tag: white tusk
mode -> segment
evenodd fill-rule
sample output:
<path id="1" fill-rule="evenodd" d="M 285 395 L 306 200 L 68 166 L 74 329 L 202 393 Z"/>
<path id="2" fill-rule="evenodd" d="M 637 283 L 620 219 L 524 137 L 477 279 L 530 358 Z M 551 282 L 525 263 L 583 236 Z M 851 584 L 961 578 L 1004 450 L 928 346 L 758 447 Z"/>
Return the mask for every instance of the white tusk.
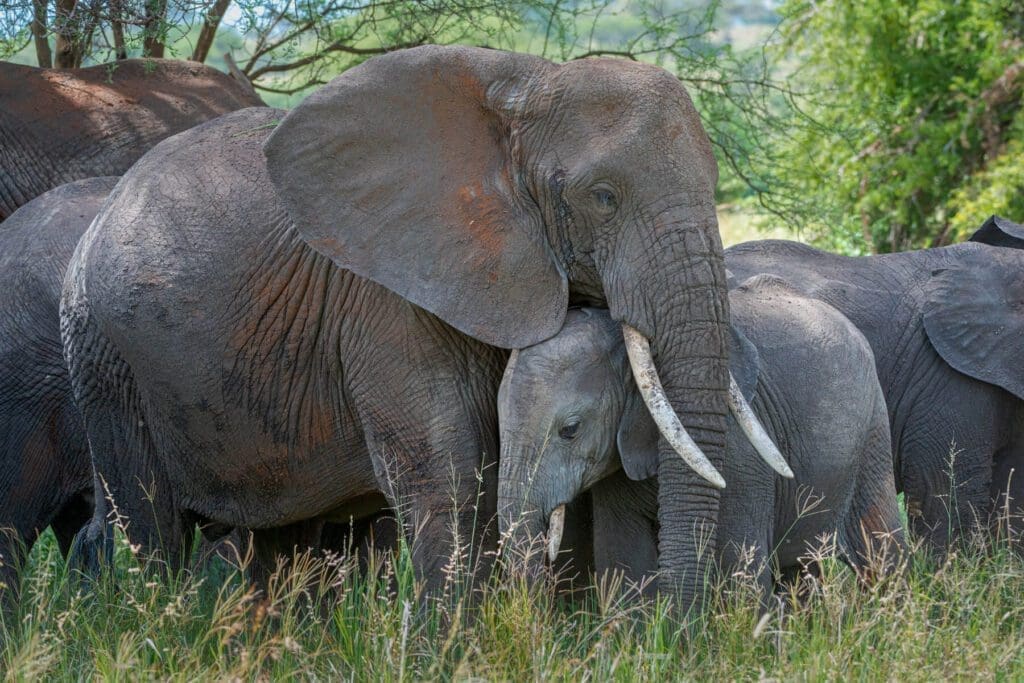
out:
<path id="1" fill-rule="evenodd" d="M 774 470 L 783 477 L 791 479 L 795 476 L 784 458 L 765 430 L 740 390 L 730 372 L 729 407 L 737 422 L 747 438 L 764 461 Z"/>
<path id="2" fill-rule="evenodd" d="M 668 400 L 654 364 L 648 341 L 639 331 L 623 322 L 622 328 L 626 348 L 634 378 L 649 412 L 662 435 L 672 447 L 695 472 L 719 489 L 725 488 L 726 482 L 686 431 Z"/>
<path id="3" fill-rule="evenodd" d="M 552 511 L 549 520 L 547 554 L 550 562 L 554 563 L 557 557 L 560 547 L 563 534 L 566 509 L 564 505 L 560 505 Z"/>

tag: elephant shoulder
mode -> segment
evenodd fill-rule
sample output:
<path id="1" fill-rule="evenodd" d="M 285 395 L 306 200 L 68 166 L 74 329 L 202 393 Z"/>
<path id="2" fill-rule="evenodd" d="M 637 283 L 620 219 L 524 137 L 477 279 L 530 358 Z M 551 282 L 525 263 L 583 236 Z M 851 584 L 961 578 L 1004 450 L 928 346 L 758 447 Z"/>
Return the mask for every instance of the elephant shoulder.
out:
<path id="1" fill-rule="evenodd" d="M 954 247 L 956 256 L 943 267 L 933 270 L 924 285 L 923 322 L 927 336 L 940 356 L 956 370 L 975 379 L 996 385 L 1024 400 L 1024 267 L 1024 252 L 981 244 L 965 244 Z"/>

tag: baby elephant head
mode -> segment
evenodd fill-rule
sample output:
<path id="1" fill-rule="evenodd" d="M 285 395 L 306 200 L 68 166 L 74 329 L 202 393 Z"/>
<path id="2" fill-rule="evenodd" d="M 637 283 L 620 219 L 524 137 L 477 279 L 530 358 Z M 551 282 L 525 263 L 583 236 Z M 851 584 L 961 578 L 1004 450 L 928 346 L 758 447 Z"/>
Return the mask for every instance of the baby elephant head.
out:
<path id="1" fill-rule="evenodd" d="M 498 403 L 501 443 L 499 483 L 499 514 L 502 534 L 521 542 L 540 536 L 548 525 L 548 555 L 553 560 L 560 544 L 565 505 L 591 486 L 620 467 L 635 481 L 657 474 L 659 436 L 663 436 L 682 454 L 689 446 L 671 422 L 671 410 L 650 377 L 651 371 L 630 346 L 636 342 L 601 309 L 571 310 L 561 331 L 553 339 L 513 352 L 501 384 Z M 783 476 L 792 477 L 792 473 L 757 421 L 734 379 L 730 393 L 730 408 L 736 421 L 768 463 Z M 734 349 L 740 340 L 734 332 Z M 746 354 L 733 353 L 738 361 Z"/>

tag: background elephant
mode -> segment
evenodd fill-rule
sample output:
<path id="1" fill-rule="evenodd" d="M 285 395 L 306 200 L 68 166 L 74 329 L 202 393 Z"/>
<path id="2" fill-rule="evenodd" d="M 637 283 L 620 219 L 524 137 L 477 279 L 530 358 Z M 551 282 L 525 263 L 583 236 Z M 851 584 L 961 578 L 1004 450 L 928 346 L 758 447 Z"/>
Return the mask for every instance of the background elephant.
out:
<path id="1" fill-rule="evenodd" d="M 759 459 L 735 420 L 729 423 L 724 473 L 728 483 L 721 499 L 718 556 L 724 567 L 749 566 L 766 590 L 771 584 L 772 558 L 783 571 L 797 570 L 808 549 L 818 549 L 825 534 L 834 534 L 839 554 L 860 573 L 889 569 L 904 541 L 891 471 L 891 455 L 884 401 L 866 340 L 846 318 L 827 305 L 802 295 L 777 278 L 758 276 L 730 293 L 733 328 L 730 370 L 793 469 L 794 479 L 781 479 Z M 594 562 L 596 570 L 622 569 L 636 581 L 658 568 L 658 485 L 649 475 L 659 436 L 633 379 L 620 333 L 605 311 L 584 309 L 572 312 L 558 336 L 513 354 L 498 393 L 501 442 L 499 496 L 509 489 L 522 491 L 513 524 L 527 530 L 537 527 L 530 518 L 560 518 L 559 508 L 589 489 L 592 497 Z M 549 553 L 557 548 L 560 529 L 552 522 Z M 515 535 L 515 526 L 502 531 Z"/>
<path id="2" fill-rule="evenodd" d="M 95 465 L 132 521 L 134 537 L 154 547 L 157 531 L 173 561 L 193 518 L 215 529 L 241 525 L 257 529 L 257 542 L 272 550 L 297 538 L 273 529 L 365 514 L 401 500 L 407 521 L 421 527 L 413 557 L 421 574 L 437 581 L 450 558 L 453 527 L 465 538 L 481 539 L 475 523 L 493 519 L 496 470 L 485 466 L 497 455 L 495 396 L 509 348 L 532 344 L 558 332 L 571 299 L 607 302 L 615 317 L 649 338 L 668 397 L 711 464 L 722 462 L 728 393 L 726 283 L 713 196 L 717 167 L 698 115 L 678 80 L 659 68 L 623 60 L 589 59 L 558 65 L 535 57 L 482 49 L 428 46 L 376 57 L 340 76 L 289 113 L 254 109 L 227 115 L 159 144 L 129 170 L 101 217 L 83 239 L 66 280 L 61 323 L 77 401 L 85 416 Z M 703 564 L 695 534 L 717 518 L 718 493 L 665 445 L 660 456 L 665 519 L 661 561 L 668 582 L 690 576 L 683 598 L 696 594 L 692 578 Z M 151 500 L 139 498 L 141 481 Z"/>
<path id="3" fill-rule="evenodd" d="M 867 257 L 842 257 L 792 242 L 771 240 L 738 245 L 727 250 L 728 267 L 739 281 L 761 271 L 780 275 L 807 294 L 839 308 L 860 329 L 871 344 L 889 412 L 897 490 L 904 492 L 911 529 L 936 548 L 944 550 L 953 536 L 979 519 L 983 525 L 1008 491 L 1018 512 L 1024 502 L 1024 309 L 1024 251 L 980 243 L 968 243 L 941 248 Z M 1024 229 L 1002 219 L 992 219 L 974 239 L 1015 243 L 1024 246 Z"/>
<path id="4" fill-rule="evenodd" d="M 122 174 L 145 152 L 162 139 L 229 111 L 263 104 L 259 97 L 230 77 L 207 66 L 187 61 L 152 59 L 134 59 L 80 69 L 42 69 L 0 61 L 0 222 L 6 219 L 15 209 L 47 190 L 78 179 Z"/>
<path id="5" fill-rule="evenodd" d="M 48 191 L 14 212 L 0 229 L 0 530 L 1 579 L 11 595 L 17 586 L 17 569 L 41 532 L 51 525 L 62 551 L 66 554 L 75 534 L 92 515 L 92 476 L 84 427 L 72 400 L 71 387 L 63 357 L 60 331 L 59 302 L 64 273 L 76 245 L 119 178 L 105 177 L 77 181 Z"/>

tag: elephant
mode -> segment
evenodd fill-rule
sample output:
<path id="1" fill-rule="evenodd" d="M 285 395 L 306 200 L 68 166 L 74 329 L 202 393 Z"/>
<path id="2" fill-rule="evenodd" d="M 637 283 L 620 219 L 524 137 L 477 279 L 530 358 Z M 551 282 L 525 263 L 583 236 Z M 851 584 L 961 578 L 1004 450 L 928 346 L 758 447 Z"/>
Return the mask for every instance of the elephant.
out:
<path id="1" fill-rule="evenodd" d="M 43 69 L 0 61 L 0 222 L 4 221 L 14 210 L 49 189 L 81 178 L 122 175 L 141 155 L 160 140 L 229 111 L 264 104 L 260 98 L 227 75 L 198 63 L 158 59 L 132 59 L 80 69 Z"/>
<path id="2" fill-rule="evenodd" d="M 731 247 L 726 253 L 728 267 L 738 281 L 756 273 L 775 273 L 806 293 L 841 310 L 863 333 L 872 347 L 889 414 L 897 490 L 904 493 L 911 531 L 941 557 L 955 538 L 988 525 L 991 516 L 1007 511 L 1019 516 L 1024 499 L 1024 375 L 1019 359 L 1024 358 L 1024 252 L 1009 246 L 1024 247 L 1024 227 L 994 216 L 967 243 L 918 251 L 859 257 L 838 256 L 790 241 L 755 241 Z"/>
<path id="3" fill-rule="evenodd" d="M 10 606 L 17 590 L 18 568 L 42 531 L 52 526 L 61 550 L 67 555 L 74 535 L 92 516 L 93 481 L 84 426 L 73 401 L 70 381 L 64 362 L 60 328 L 59 306 L 64 273 L 77 243 L 117 181 L 115 176 L 75 181 L 44 193 L 14 212 L 0 230 L 0 373 L 0 571 L 6 604 Z"/>
<path id="4" fill-rule="evenodd" d="M 601 302 L 659 365 L 658 393 L 677 430 L 660 447 L 664 527 L 675 530 L 661 542 L 665 587 L 687 601 L 697 593 L 691 577 L 705 563 L 693 533 L 716 519 L 729 397 L 726 278 L 714 202 L 717 166 L 699 116 L 678 79 L 658 67 L 617 59 L 586 59 L 559 65 L 537 57 L 482 48 L 423 46 L 375 57 L 337 77 L 290 112 L 251 108 L 224 116 L 159 143 L 130 169 L 82 241 L 69 267 L 62 302 L 62 333 L 77 403 L 85 418 L 97 476 L 129 519 L 133 542 L 161 551 L 173 566 L 195 519 L 211 534 L 236 526 L 251 527 L 264 557 L 305 540 L 322 520 L 357 518 L 391 505 L 417 533 L 412 555 L 418 576 L 435 588 L 453 556 L 454 536 L 473 540 L 473 549 L 493 548 L 497 449 L 496 394 L 509 350 L 541 341 L 559 331 L 570 302 Z M 676 452 L 682 434 L 690 448 Z"/>
<path id="5" fill-rule="evenodd" d="M 729 484 L 722 494 L 718 525 L 717 564 L 729 573 L 737 568 L 750 570 L 767 598 L 774 578 L 794 575 L 828 535 L 833 538 L 837 553 L 866 580 L 892 570 L 903 551 L 904 541 L 892 474 L 888 422 L 870 347 L 852 323 L 830 306 L 799 293 L 778 277 L 755 276 L 730 292 L 731 329 L 730 370 L 784 456 L 794 476 L 784 480 L 758 458 L 737 419 L 729 421 L 723 473 Z M 571 312 L 558 336 L 512 353 L 500 387 L 498 408 L 501 441 L 499 495 L 509 488 L 523 496 L 502 529 L 503 543 L 513 542 L 538 525 L 530 519 L 548 520 L 548 556 L 555 564 L 567 523 L 564 507 L 588 490 L 591 496 L 593 568 L 600 572 L 619 570 L 641 585 L 658 569 L 659 504 L 663 504 L 656 475 L 658 433 L 630 370 L 629 351 L 607 311 L 582 307 Z"/>

